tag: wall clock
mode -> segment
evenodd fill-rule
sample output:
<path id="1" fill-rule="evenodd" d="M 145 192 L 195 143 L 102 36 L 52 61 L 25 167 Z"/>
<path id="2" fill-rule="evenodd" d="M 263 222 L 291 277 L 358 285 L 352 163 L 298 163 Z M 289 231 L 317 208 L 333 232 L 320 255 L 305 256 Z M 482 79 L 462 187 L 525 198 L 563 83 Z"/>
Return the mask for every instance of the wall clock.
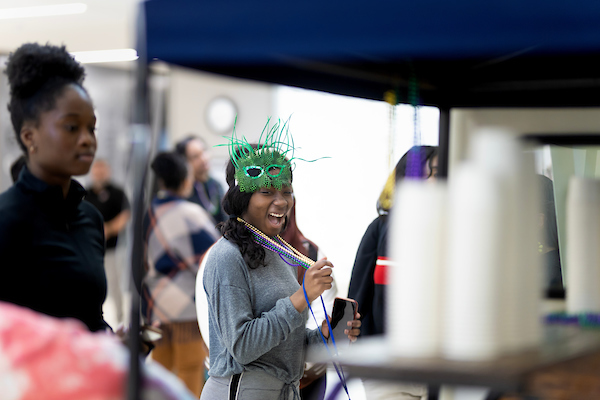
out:
<path id="1" fill-rule="evenodd" d="M 207 105 L 205 118 L 209 129 L 215 133 L 220 134 L 231 133 L 238 112 L 236 104 L 229 98 L 225 96 L 219 96 L 212 99 Z"/>

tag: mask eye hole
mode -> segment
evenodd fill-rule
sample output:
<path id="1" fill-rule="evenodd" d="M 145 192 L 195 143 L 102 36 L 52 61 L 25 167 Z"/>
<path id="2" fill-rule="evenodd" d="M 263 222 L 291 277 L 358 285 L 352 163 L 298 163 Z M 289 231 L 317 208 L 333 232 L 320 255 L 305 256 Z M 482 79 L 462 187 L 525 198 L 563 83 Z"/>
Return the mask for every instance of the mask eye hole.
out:
<path id="1" fill-rule="evenodd" d="M 279 176 L 283 172 L 284 166 L 285 165 L 281 165 L 271 164 L 267 169 L 267 173 L 269 176 L 274 178 Z"/>
<path id="2" fill-rule="evenodd" d="M 263 175 L 264 172 L 262 168 L 258 166 L 249 166 L 244 168 L 245 174 L 249 177 L 256 179 Z"/>

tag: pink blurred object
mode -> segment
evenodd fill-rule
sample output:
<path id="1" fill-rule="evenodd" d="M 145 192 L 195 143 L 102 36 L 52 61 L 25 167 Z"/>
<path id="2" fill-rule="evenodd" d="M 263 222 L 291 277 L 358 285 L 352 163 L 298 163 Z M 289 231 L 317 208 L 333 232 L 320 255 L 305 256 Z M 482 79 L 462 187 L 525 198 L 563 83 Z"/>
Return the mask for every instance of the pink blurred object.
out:
<path id="1" fill-rule="evenodd" d="M 4 400 L 120 400 L 125 398 L 126 381 L 129 364 L 129 352 L 119 341 L 117 337 L 110 333 L 92 333 L 78 320 L 53 318 L 16 305 L 0 302 L 0 397 Z M 143 364 L 144 376 L 142 391 L 144 399 L 192 399 L 193 397 L 173 375 L 154 363 Z"/>

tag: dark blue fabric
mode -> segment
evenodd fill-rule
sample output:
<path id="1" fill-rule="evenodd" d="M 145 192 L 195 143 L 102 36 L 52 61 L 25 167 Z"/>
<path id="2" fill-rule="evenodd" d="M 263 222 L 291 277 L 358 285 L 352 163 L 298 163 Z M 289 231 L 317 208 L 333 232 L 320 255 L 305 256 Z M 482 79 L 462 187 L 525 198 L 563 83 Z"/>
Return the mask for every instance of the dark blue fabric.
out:
<path id="1" fill-rule="evenodd" d="M 387 90 L 396 90 L 399 102 L 410 103 L 409 82 L 418 82 L 418 103 L 443 107 L 476 106 L 600 106 L 600 2 L 596 0 L 578 0 L 567 2 L 562 0 L 496 1 L 464 0 L 453 1 L 427 0 L 413 1 L 381 0 L 373 1 L 309 0 L 300 2 L 223 0 L 152 0 L 145 3 L 148 58 L 236 77 L 381 100 Z"/>
<path id="2" fill-rule="evenodd" d="M 204 230 L 194 233 L 191 235 L 192 245 L 193 245 L 195 254 L 203 254 L 215 241 L 214 237 Z"/>
<path id="3" fill-rule="evenodd" d="M 600 2 L 593 0 L 530 0 L 525 2 L 520 0 L 493 1 L 465 0 L 452 1 L 428 0 L 413 1 L 381 0 L 367 2 L 355 0 L 308 0 L 300 2 L 224 0 L 201 1 L 191 0 L 153 0 L 145 3 L 149 56 L 177 63 L 193 63 L 199 60 L 206 64 L 249 63 L 286 63 L 286 56 L 324 60 L 391 60 L 406 57 L 473 57 L 518 51 L 536 45 L 540 52 L 600 51 Z"/>
<path id="4" fill-rule="evenodd" d="M 168 275 L 177 271 L 180 267 L 179 263 L 183 261 L 178 259 L 173 259 L 168 253 L 164 253 L 155 263 L 155 269 L 159 272 L 163 274 Z"/>
<path id="5" fill-rule="evenodd" d="M 221 202 L 224 195 L 223 190 L 219 182 L 218 182 L 213 178 L 209 177 L 208 181 L 203 183 L 201 182 L 195 182 L 193 191 L 191 195 L 187 200 L 188 200 L 197 204 L 204 208 L 212 217 L 215 225 L 226 220 L 228 217 L 222 209 Z"/>

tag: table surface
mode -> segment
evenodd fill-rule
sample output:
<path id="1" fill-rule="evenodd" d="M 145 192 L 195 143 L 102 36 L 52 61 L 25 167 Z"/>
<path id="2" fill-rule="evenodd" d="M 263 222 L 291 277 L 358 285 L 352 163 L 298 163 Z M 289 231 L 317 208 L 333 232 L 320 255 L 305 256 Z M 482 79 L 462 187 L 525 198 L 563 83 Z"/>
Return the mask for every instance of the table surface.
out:
<path id="1" fill-rule="evenodd" d="M 543 343 L 536 348 L 483 361 L 463 361 L 451 360 L 440 357 L 424 358 L 410 358 L 398 357 L 390 354 L 389 347 L 383 337 L 361 339 L 333 358 L 326 354 L 309 352 L 309 360 L 320 362 L 338 361 L 343 367 L 346 374 L 350 377 L 416 382 L 432 385 L 462 385 L 483 386 L 507 392 L 521 392 L 527 384 L 528 377 L 541 370 L 596 353 L 600 353 L 600 330 L 583 330 L 575 327 L 559 326 L 545 327 Z"/>

